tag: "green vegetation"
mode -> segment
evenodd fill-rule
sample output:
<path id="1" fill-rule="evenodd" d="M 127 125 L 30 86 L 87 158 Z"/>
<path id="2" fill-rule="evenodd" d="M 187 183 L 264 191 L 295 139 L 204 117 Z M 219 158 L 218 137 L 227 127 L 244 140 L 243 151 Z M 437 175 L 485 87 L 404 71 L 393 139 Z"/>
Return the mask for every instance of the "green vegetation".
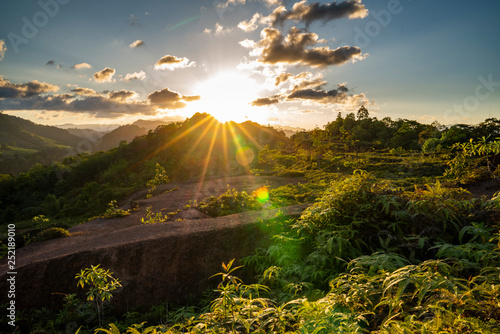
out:
<path id="1" fill-rule="evenodd" d="M 144 224 L 151 224 L 158 223 L 166 221 L 168 217 L 163 215 L 159 212 L 157 213 L 153 213 L 151 210 L 152 207 L 151 206 L 146 208 L 146 218 L 141 218 L 141 223 Z"/>
<path id="2" fill-rule="evenodd" d="M 35 235 L 35 237 L 31 240 L 34 241 L 41 241 L 53 239 L 61 237 L 65 237 L 70 235 L 68 231 L 65 229 L 56 227 L 52 227 L 44 230 Z"/>
<path id="3" fill-rule="evenodd" d="M 28 171 L 33 164 L 50 164 L 63 158 L 72 152 L 76 152 L 76 149 L 81 139 L 65 130 L 50 126 L 39 125 L 21 118 L 0 113 L 0 173 L 18 173 Z"/>
<path id="4" fill-rule="evenodd" d="M 117 202 L 116 200 L 112 200 L 109 204 L 108 202 L 108 208 L 104 214 L 104 217 L 107 218 L 112 218 L 123 217 L 128 215 L 131 213 L 127 210 L 119 209 L 117 206 Z"/>
<path id="5" fill-rule="evenodd" d="M 223 216 L 243 212 L 261 210 L 262 207 L 254 195 L 250 195 L 245 191 L 240 192 L 234 189 L 229 189 L 224 193 L 217 197 L 213 196 L 207 198 L 201 202 L 197 203 L 196 208 L 205 213 L 213 217 Z"/>
<path id="6" fill-rule="evenodd" d="M 105 301 L 109 301 L 112 297 L 112 292 L 122 285 L 119 280 L 113 277 L 113 273 L 108 270 L 99 267 L 99 265 L 93 266 L 84 269 L 74 278 L 78 279 L 78 286 L 85 289 L 88 285 L 88 291 L 86 292 L 87 300 L 95 303 L 99 326 L 102 326 L 102 315 L 104 303 Z"/>
<path id="7" fill-rule="evenodd" d="M 414 121 L 371 118 L 364 107 L 355 115 L 340 116 L 322 129 L 298 133 L 287 140 L 279 132 L 247 122 L 229 129 L 200 114 L 184 122 L 163 126 L 126 145 L 90 156 L 79 156 L 48 167 L 35 166 L 31 171 L 16 177 L 0 177 L 2 217 L 21 226 L 34 216 L 29 226 L 37 232 L 70 217 L 87 219 L 81 208 L 96 207 L 92 214 L 108 213 L 111 218 L 118 211 L 115 200 L 140 189 L 153 194 L 159 184 L 222 172 L 234 175 L 250 173 L 302 176 L 307 182 L 251 193 L 229 189 L 222 195 L 209 197 L 194 205 L 213 217 L 252 210 L 302 203 L 313 203 L 295 220 L 280 215 L 267 223 L 272 237 L 270 247 L 255 250 L 253 255 L 223 264 L 223 271 L 211 277 L 221 279 L 217 288 L 189 305 L 174 307 L 166 303 L 153 307 L 147 314 L 131 311 L 121 315 L 103 312 L 104 302 L 119 285 L 109 272 L 95 266 L 78 274 L 84 285 L 90 286 L 96 306 L 91 308 L 72 295 L 66 296 L 64 308 L 57 314 L 38 309 L 38 315 L 20 320 L 26 328 L 58 332 L 69 318 L 78 325 L 81 333 L 369 333 L 500 333 L 500 195 L 475 198 L 462 187 L 474 181 L 499 178 L 500 120 L 490 119 L 475 126 L 455 125 L 447 128 L 436 123 L 424 125 Z M 257 158 L 248 166 L 231 166 L 227 159 L 238 147 L 251 147 Z M 150 206 L 142 223 L 164 222 L 169 217 L 151 211 Z M 257 274 L 247 285 L 238 276 L 238 270 Z M 85 323 L 83 314 L 98 313 L 98 321 Z M 273 134 L 259 137 L 259 133 Z"/>

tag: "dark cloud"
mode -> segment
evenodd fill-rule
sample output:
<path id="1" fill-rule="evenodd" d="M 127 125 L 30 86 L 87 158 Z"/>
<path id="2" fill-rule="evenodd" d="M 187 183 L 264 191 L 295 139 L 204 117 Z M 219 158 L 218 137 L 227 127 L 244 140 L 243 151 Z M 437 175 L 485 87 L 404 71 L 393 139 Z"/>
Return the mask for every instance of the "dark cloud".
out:
<path id="1" fill-rule="evenodd" d="M 322 90 L 310 89 L 298 89 L 294 90 L 289 94 L 285 96 L 285 100 L 312 100 L 322 104 L 333 103 L 341 103 L 347 99 L 348 95 L 348 88 L 343 84 L 339 84 L 337 89 L 333 89 L 328 91 Z"/>
<path id="2" fill-rule="evenodd" d="M 109 68 L 107 67 L 102 70 L 98 72 L 94 73 L 94 75 L 93 76 L 95 81 L 100 82 L 111 82 L 112 80 L 112 78 L 115 73 L 115 69 Z"/>
<path id="3" fill-rule="evenodd" d="M 109 93 L 108 95 L 110 100 L 118 101 L 120 102 L 124 102 L 128 100 L 130 98 L 136 95 L 136 93 L 132 91 L 122 90 L 118 91 L 114 91 Z"/>
<path id="4" fill-rule="evenodd" d="M 300 90 L 304 89 L 313 88 L 318 88 L 323 86 L 328 82 L 323 79 L 323 76 L 320 74 L 315 76 L 309 72 L 303 72 L 290 79 L 293 85 L 292 87 L 292 91 Z"/>
<path id="5" fill-rule="evenodd" d="M 257 106 L 263 106 L 277 103 L 285 101 L 295 101 L 319 104 L 337 104 L 350 105 L 348 106 L 366 104 L 366 98 L 364 94 L 349 94 L 349 90 L 345 84 L 338 84 L 337 89 L 327 90 L 308 88 L 299 88 L 306 85 L 298 85 L 294 85 L 290 91 L 267 98 L 261 98 L 252 102 L 252 105 Z"/>
<path id="6" fill-rule="evenodd" d="M 174 109 L 184 108 L 186 106 L 186 102 L 190 102 L 195 100 L 199 100 L 201 98 L 198 96 L 184 96 L 177 92 L 169 90 L 170 89 L 166 88 L 160 91 L 156 91 L 147 96 L 150 103 L 159 107 L 159 108 Z"/>
<path id="7" fill-rule="evenodd" d="M 70 94 L 59 94 L 50 96 L 35 96 L 25 99 L 10 99 L 0 100 L 0 109 L 9 110 L 47 110 L 71 112 L 84 113 L 88 113 L 98 117 L 110 117 L 112 118 L 130 114 L 135 114 L 152 115 L 156 113 L 156 108 L 150 105 L 146 102 L 129 102 L 123 103 L 116 100 L 112 100 L 107 97 L 102 95 L 80 97 Z"/>
<path id="8" fill-rule="evenodd" d="M 97 93 L 93 90 L 89 88 L 84 88 L 78 87 L 76 88 L 71 90 L 71 92 L 75 93 L 77 95 L 86 96 L 90 96 L 97 95 Z"/>
<path id="9" fill-rule="evenodd" d="M 322 67 L 332 65 L 340 65 L 352 60 L 362 59 L 363 56 L 359 47 L 346 46 L 340 47 L 334 50 L 327 47 L 313 47 L 317 44 L 324 41 L 318 40 L 318 35 L 314 33 L 303 33 L 298 29 L 294 27 L 290 29 L 289 33 L 285 38 L 276 28 L 266 28 L 261 32 L 262 39 L 256 43 L 241 43 L 253 48 L 250 54 L 259 56 L 258 62 L 269 64 L 289 64 L 306 65 L 314 67 Z"/>
<path id="10" fill-rule="evenodd" d="M 55 65 L 55 61 L 54 60 L 50 60 L 44 65 L 47 66 L 54 66 Z"/>
<path id="11" fill-rule="evenodd" d="M 155 69 L 166 69 L 173 70 L 178 68 L 182 68 L 195 66 L 195 62 L 190 63 L 188 58 L 182 57 L 184 58 L 179 58 L 175 56 L 171 55 L 165 55 L 154 64 Z"/>
<path id="12" fill-rule="evenodd" d="M 279 99 L 276 97 L 269 97 L 267 98 L 259 98 L 251 102 L 251 105 L 254 106 L 263 106 L 270 105 L 274 104 L 279 103 Z"/>
<path id="13" fill-rule="evenodd" d="M 12 83 L 4 78 L 0 77 L 0 98 L 9 98 L 13 99 L 20 98 L 26 98 L 50 92 L 54 92 L 60 89 L 58 86 L 46 83 L 42 83 L 36 80 L 27 83 L 17 84 Z"/>
<path id="14" fill-rule="evenodd" d="M 308 4 L 305 0 L 294 4 L 291 10 L 287 10 L 285 7 L 281 6 L 275 9 L 271 15 L 266 18 L 273 27 L 281 26 L 288 20 L 292 20 L 296 22 L 304 22 L 307 28 L 313 21 L 320 21 L 327 22 L 332 20 L 346 17 L 350 19 L 363 18 L 368 15 L 368 11 L 365 6 L 361 3 L 361 0 L 349 0 L 338 3 L 335 1 L 329 4 L 316 3 Z"/>

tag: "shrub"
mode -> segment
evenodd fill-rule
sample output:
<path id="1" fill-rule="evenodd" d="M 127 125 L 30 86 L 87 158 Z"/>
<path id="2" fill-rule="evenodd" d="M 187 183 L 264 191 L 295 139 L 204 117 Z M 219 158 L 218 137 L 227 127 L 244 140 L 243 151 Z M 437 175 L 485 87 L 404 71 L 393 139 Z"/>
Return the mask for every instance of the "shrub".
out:
<path id="1" fill-rule="evenodd" d="M 262 207 L 256 198 L 244 191 L 240 192 L 234 189 L 228 189 L 225 193 L 217 197 L 213 196 L 207 198 L 197 204 L 197 209 L 213 217 L 223 216 L 242 212 L 260 210 L 262 209 Z"/>
<path id="2" fill-rule="evenodd" d="M 51 227 L 40 232 L 34 237 L 33 241 L 41 241 L 53 239 L 63 237 L 69 236 L 70 234 L 66 229 L 55 227 Z"/>
<path id="3" fill-rule="evenodd" d="M 112 201 L 108 203 L 108 208 L 104 214 L 104 217 L 107 218 L 112 218 L 123 217 L 128 215 L 131 213 L 127 210 L 125 210 L 117 208 L 117 202 L 116 200 L 112 200 Z"/>

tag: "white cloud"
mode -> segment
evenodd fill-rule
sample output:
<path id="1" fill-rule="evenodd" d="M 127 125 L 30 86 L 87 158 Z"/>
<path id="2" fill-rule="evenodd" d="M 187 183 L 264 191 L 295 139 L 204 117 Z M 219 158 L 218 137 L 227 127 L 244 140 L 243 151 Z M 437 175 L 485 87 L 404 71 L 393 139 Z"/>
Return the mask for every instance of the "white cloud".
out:
<path id="1" fill-rule="evenodd" d="M 7 50 L 7 48 L 5 44 L 5 41 L 4 40 L 0 40 L 0 62 L 3 59 Z"/>
<path id="2" fill-rule="evenodd" d="M 81 63 L 73 65 L 73 68 L 77 70 L 82 69 L 89 69 L 93 67 L 89 64 L 84 62 L 85 63 Z"/>
<path id="3" fill-rule="evenodd" d="M 122 79 L 120 80 L 123 81 L 128 82 L 132 80 L 143 80 L 146 78 L 146 74 L 144 71 L 140 71 L 140 72 L 129 73 Z"/>
<path id="4" fill-rule="evenodd" d="M 185 57 L 181 58 L 171 55 L 165 55 L 160 59 L 156 62 L 154 66 L 156 70 L 160 70 L 167 69 L 172 71 L 179 68 L 184 68 L 197 66 L 195 62 L 190 62 L 188 58 Z"/>
<path id="5" fill-rule="evenodd" d="M 135 48 L 140 47 L 145 45 L 145 43 L 141 40 L 137 40 L 135 41 L 128 46 L 131 48 Z"/>

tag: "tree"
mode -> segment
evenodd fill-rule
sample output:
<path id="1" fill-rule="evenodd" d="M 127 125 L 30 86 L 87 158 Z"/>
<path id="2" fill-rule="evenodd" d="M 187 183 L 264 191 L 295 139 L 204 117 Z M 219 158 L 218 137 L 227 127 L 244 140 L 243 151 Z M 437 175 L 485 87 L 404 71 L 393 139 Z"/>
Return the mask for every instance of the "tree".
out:
<path id="1" fill-rule="evenodd" d="M 104 302 L 110 300 L 112 296 L 111 292 L 122 286 L 119 280 L 113 277 L 113 273 L 108 270 L 101 268 L 97 265 L 95 266 L 91 265 L 91 268 L 86 268 L 74 277 L 78 280 L 77 286 L 84 288 L 88 285 L 89 289 L 86 294 L 88 301 L 95 301 L 96 310 L 98 315 L 99 322 L 99 326 L 102 327 L 102 314 Z"/>
<path id="2" fill-rule="evenodd" d="M 366 109 L 363 104 L 358 110 L 357 113 L 357 118 L 358 122 L 359 120 L 368 119 L 369 117 L 369 113 L 367 109 Z"/>

